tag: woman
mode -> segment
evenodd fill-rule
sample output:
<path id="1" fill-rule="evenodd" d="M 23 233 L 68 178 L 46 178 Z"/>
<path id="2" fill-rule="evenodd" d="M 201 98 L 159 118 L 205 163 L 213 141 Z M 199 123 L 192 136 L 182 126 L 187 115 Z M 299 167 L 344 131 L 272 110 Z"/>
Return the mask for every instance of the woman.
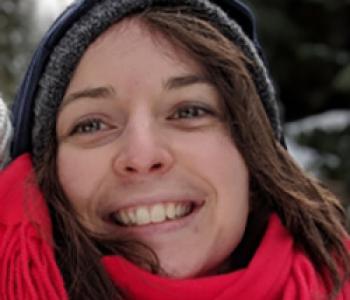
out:
<path id="1" fill-rule="evenodd" d="M 241 2 L 187 1 L 102 1 L 78 1 L 55 23 L 36 53 L 14 106 L 15 128 L 11 163 L 1 176 L 2 225 L 1 240 L 1 293 L 8 299 L 303 299 L 346 299 L 350 297 L 349 276 L 350 262 L 344 212 L 334 196 L 299 169 L 285 150 L 273 87 L 264 63 L 249 10 Z"/>

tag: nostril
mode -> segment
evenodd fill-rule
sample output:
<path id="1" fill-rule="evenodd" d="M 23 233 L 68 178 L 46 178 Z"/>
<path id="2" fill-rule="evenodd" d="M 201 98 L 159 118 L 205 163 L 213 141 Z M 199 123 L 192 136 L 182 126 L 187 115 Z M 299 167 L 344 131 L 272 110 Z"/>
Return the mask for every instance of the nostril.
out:
<path id="1" fill-rule="evenodd" d="M 133 173 L 142 172 L 142 170 L 137 168 L 135 168 L 131 166 L 126 166 L 125 169 L 125 171 L 129 173 Z M 157 164 L 152 164 L 152 166 L 147 170 L 152 171 L 156 171 L 162 168 L 163 164 L 161 163 L 155 163 Z"/>
<path id="2" fill-rule="evenodd" d="M 153 164 L 151 168 L 151 171 L 154 171 L 159 169 L 162 168 L 162 163 L 155 163 L 157 164 Z"/>
<path id="3" fill-rule="evenodd" d="M 133 167 L 127 166 L 125 169 L 126 171 L 132 173 L 136 172 L 136 171 Z"/>

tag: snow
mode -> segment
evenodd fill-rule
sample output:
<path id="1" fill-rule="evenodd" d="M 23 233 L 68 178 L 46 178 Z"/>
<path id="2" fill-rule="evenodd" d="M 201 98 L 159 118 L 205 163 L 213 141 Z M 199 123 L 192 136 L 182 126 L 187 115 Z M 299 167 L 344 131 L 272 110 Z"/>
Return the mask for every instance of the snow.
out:
<path id="1" fill-rule="evenodd" d="M 317 161 L 321 158 L 315 149 L 299 145 L 295 140 L 300 133 L 307 133 L 317 129 L 321 129 L 325 131 L 340 131 L 350 125 L 350 110 L 334 110 L 312 116 L 310 116 L 300 120 L 288 123 L 285 126 L 285 133 L 289 152 L 302 167 L 317 174 L 319 172 L 314 168 Z M 337 165 L 340 163 L 338 158 L 331 155 L 327 156 L 323 155 L 322 157 L 323 161 L 329 165 Z"/>
<path id="2" fill-rule="evenodd" d="M 49 26 L 55 19 L 64 9 L 66 7 L 74 1 L 72 0 L 33 0 L 34 2 L 34 16 L 35 24 L 40 32 L 40 33 L 44 33 L 47 29 Z"/>

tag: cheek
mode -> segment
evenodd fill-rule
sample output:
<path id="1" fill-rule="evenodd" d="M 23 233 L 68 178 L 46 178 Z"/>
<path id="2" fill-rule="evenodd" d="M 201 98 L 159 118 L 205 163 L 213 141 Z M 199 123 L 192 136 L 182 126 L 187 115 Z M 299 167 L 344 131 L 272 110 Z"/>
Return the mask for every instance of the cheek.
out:
<path id="1" fill-rule="evenodd" d="M 106 156 L 92 151 L 81 151 L 67 145 L 64 145 L 59 148 L 57 157 L 58 177 L 61 185 L 65 193 L 69 199 L 78 210 L 83 209 L 98 190 L 105 173 L 106 163 L 102 158 Z"/>
<path id="2" fill-rule="evenodd" d="M 229 223 L 231 228 L 238 228 L 242 229 L 242 223 L 244 229 L 249 207 L 249 173 L 243 158 L 230 138 L 226 137 L 222 137 L 213 146 L 213 154 L 216 153 L 212 159 L 208 161 L 207 171 L 217 194 L 217 200 L 218 214 L 223 224 Z"/>
<path id="3" fill-rule="evenodd" d="M 245 163 L 241 155 L 231 139 L 225 134 L 220 134 L 216 134 L 208 135 L 204 135 L 197 140 L 193 139 L 191 143 L 186 143 L 187 147 L 182 149 L 182 157 L 186 160 L 186 164 L 188 168 L 204 181 L 211 191 L 213 200 L 210 204 L 214 213 L 211 215 L 213 223 L 218 224 L 218 227 L 224 230 L 229 227 L 230 229 L 237 228 L 237 232 L 244 230 L 246 220 L 249 210 L 249 173 Z"/>
<path id="4" fill-rule="evenodd" d="M 212 219 L 210 223 L 214 231 L 213 247 L 214 251 L 212 257 L 214 261 L 228 257 L 241 241 L 246 227 L 249 211 L 249 173 L 242 157 L 233 143 L 229 138 L 224 136 L 207 146 L 207 153 L 210 153 L 211 157 L 207 157 L 206 169 L 207 179 L 210 183 L 215 191 L 215 198 L 210 204 L 213 212 Z M 220 245 L 220 251 L 218 251 L 217 245 Z"/>
<path id="5" fill-rule="evenodd" d="M 201 223 L 197 225 L 197 230 L 191 231 L 189 236 L 186 240 L 194 240 L 194 245 L 198 246 L 198 250 L 189 257 L 194 260 L 202 258 L 203 270 L 215 270 L 216 267 L 221 265 L 237 246 L 243 237 L 246 226 L 249 210 L 249 174 L 247 168 L 241 155 L 232 141 L 226 134 L 216 132 L 212 134 L 204 134 L 200 136 L 194 136 L 178 145 L 179 160 L 189 173 L 201 179 L 210 195 L 203 216 Z M 191 249 L 195 248 L 191 245 Z"/>
<path id="6" fill-rule="evenodd" d="M 231 141 L 221 143 L 220 153 L 211 167 L 217 171 L 212 173 L 212 175 L 218 187 L 219 199 L 224 199 L 223 206 L 229 206 L 234 207 L 236 210 L 248 208 L 249 196 L 249 174 L 245 163 L 241 155 Z"/>
<path id="7" fill-rule="evenodd" d="M 241 155 L 231 139 L 226 133 L 214 131 L 208 134 L 204 134 L 196 136 L 192 135 L 186 140 L 182 140 L 177 144 L 179 161 L 183 161 L 187 167 L 193 169 L 194 172 L 198 172 L 198 176 L 202 177 L 219 192 L 226 193 L 234 193 L 238 195 L 248 194 L 248 182 L 249 174 L 245 163 Z"/>

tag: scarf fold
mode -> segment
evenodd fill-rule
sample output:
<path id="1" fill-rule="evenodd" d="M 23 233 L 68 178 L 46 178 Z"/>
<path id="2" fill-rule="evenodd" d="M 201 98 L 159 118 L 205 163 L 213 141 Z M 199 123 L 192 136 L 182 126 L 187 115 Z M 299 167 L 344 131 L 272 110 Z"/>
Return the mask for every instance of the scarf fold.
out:
<path id="1" fill-rule="evenodd" d="M 20 157 L 4 170 L 0 175 L 0 290 L 0 299 L 9 300 L 63 300 L 68 299 L 60 272 L 55 261 L 51 232 L 51 225 L 48 210 L 43 199 L 35 186 L 31 161 L 28 154 Z"/>
<path id="2" fill-rule="evenodd" d="M 281 223 L 277 215 L 271 215 L 265 235 L 253 258 L 247 267 L 228 274 L 181 280 L 166 278 L 151 274 L 134 265 L 121 257 L 115 256 L 105 256 L 101 261 L 111 278 L 130 300 L 181 300 L 185 299 L 200 300 L 264 299 L 273 300 L 305 300 L 324 299 L 325 291 L 324 285 L 312 264 L 305 254 L 296 249 L 291 236 Z M 17 159 L 0 174 L 0 299 L 9 300 L 68 300 L 62 277 L 55 261 L 53 246 L 50 217 L 44 200 L 36 186 L 33 175 L 31 160 L 29 155 L 23 155 Z M 347 283 L 337 300 L 350 300 L 350 283 Z"/>

